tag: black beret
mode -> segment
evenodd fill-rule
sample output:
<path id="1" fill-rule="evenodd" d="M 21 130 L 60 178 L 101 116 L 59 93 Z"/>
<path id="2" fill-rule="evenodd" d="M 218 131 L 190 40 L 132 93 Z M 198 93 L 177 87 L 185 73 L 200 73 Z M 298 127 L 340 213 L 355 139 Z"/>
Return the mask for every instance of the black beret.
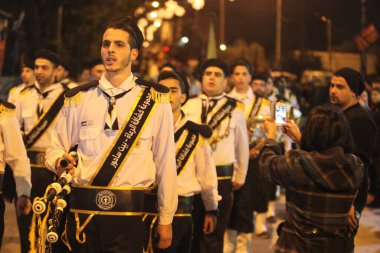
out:
<path id="1" fill-rule="evenodd" d="M 28 60 L 26 61 L 22 64 L 22 68 L 27 68 L 34 69 L 34 62 L 32 62 Z"/>
<path id="2" fill-rule="evenodd" d="M 239 59 L 235 61 L 231 67 L 231 74 L 234 71 L 235 67 L 240 66 L 245 66 L 248 71 L 250 75 L 253 75 L 254 70 L 252 64 L 250 64 L 247 60 L 243 59 Z"/>
<path id="3" fill-rule="evenodd" d="M 54 64 L 56 66 L 57 66 L 61 63 L 60 62 L 58 55 L 51 51 L 47 50 L 38 50 L 35 54 L 34 60 L 35 60 L 40 58 L 48 60 Z"/>
<path id="4" fill-rule="evenodd" d="M 333 74 L 335 76 L 344 78 L 346 81 L 351 90 L 358 96 L 364 91 L 365 87 L 364 81 L 360 73 L 357 71 L 351 68 L 345 67 L 347 68 L 344 68 L 340 69 Z"/>
<path id="5" fill-rule="evenodd" d="M 212 58 L 214 59 L 209 59 L 205 61 L 202 65 L 201 70 L 201 76 L 203 76 L 204 71 L 209 67 L 216 67 L 221 69 L 224 73 L 224 74 L 226 78 L 229 74 L 229 69 L 226 63 L 223 61 L 217 58 Z"/>
<path id="6" fill-rule="evenodd" d="M 143 41 L 144 41 L 144 37 L 141 31 L 137 25 L 137 24 L 131 17 L 123 16 L 124 17 L 119 17 L 113 18 L 109 20 L 105 27 L 104 31 L 110 28 L 119 29 L 123 30 L 129 33 L 130 36 L 135 40 L 137 49 L 141 49 Z"/>
<path id="7" fill-rule="evenodd" d="M 258 74 L 254 74 L 252 77 L 252 80 L 261 80 L 265 82 L 269 82 L 268 81 L 270 77 L 271 76 L 266 73 L 256 73 Z"/>
<path id="8" fill-rule="evenodd" d="M 176 71 L 161 71 L 158 77 L 158 82 L 162 81 L 160 80 L 173 79 L 180 81 L 181 91 L 184 91 L 186 98 L 184 102 L 181 104 L 183 105 L 186 103 L 190 96 L 189 91 L 189 84 L 186 77 L 182 74 Z"/>

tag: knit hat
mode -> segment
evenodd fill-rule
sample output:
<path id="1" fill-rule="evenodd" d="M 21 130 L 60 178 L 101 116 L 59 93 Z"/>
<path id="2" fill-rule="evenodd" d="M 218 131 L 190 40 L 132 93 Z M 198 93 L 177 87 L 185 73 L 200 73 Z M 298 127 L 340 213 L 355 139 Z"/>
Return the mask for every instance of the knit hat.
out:
<path id="1" fill-rule="evenodd" d="M 357 71 L 351 68 L 346 68 L 348 67 L 340 69 L 334 73 L 334 76 L 341 77 L 345 79 L 348 85 L 353 92 L 358 96 L 364 91 L 365 87 L 364 81 L 360 73 Z"/>

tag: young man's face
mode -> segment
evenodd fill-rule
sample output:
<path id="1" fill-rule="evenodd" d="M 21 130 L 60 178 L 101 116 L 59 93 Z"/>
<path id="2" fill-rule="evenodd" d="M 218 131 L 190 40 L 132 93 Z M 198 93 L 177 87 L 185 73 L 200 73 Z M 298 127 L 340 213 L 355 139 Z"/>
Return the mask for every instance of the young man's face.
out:
<path id="1" fill-rule="evenodd" d="M 232 81 L 235 87 L 238 91 L 242 90 L 246 90 L 250 87 L 249 86 L 251 80 L 251 76 L 248 70 L 245 66 L 239 65 L 235 67 L 233 72 L 231 76 Z"/>
<path id="2" fill-rule="evenodd" d="M 206 68 L 203 74 L 202 79 L 202 83 L 203 91 L 206 95 L 211 97 L 220 95 L 223 93 L 224 89 L 224 85 L 226 80 L 225 77 L 223 70 L 217 67 L 212 66 L 207 68 Z"/>
<path id="3" fill-rule="evenodd" d="M 173 113 L 181 109 L 181 104 L 185 101 L 186 97 L 186 95 L 182 93 L 180 86 L 180 82 L 178 80 L 170 78 L 171 79 L 166 79 L 159 81 L 159 84 L 161 84 L 169 88 L 170 90 L 170 102 L 172 109 L 172 111 Z"/>
<path id="4" fill-rule="evenodd" d="M 345 108 L 350 104 L 356 99 L 356 95 L 355 94 L 350 88 L 348 84 L 344 78 L 342 77 L 337 76 L 333 76 L 330 81 L 329 96 L 331 104 L 344 108 Z"/>
<path id="5" fill-rule="evenodd" d="M 59 65 L 56 70 L 56 80 L 57 82 L 61 81 L 67 77 L 68 75 L 68 71 L 61 65 Z"/>
<path id="6" fill-rule="evenodd" d="M 266 94 L 267 88 L 267 84 L 264 80 L 258 79 L 254 79 L 252 83 L 252 88 L 254 93 L 261 96 L 265 96 Z"/>
<path id="7" fill-rule="evenodd" d="M 371 91 L 371 101 L 376 104 L 379 103 L 380 103 L 380 94 L 378 90 L 374 89 Z"/>
<path id="8" fill-rule="evenodd" d="M 101 49 L 101 55 L 106 72 L 122 72 L 130 69 L 131 65 L 131 60 L 135 60 L 138 53 L 138 49 L 131 49 L 129 43 L 130 34 L 125 31 L 120 29 L 109 28 L 104 32 L 103 39 Z"/>
<path id="9" fill-rule="evenodd" d="M 21 76 L 22 82 L 26 84 L 30 84 L 34 83 L 35 79 L 34 72 L 32 68 L 27 67 L 23 67 L 21 71 Z"/>
<path id="10" fill-rule="evenodd" d="M 34 65 L 35 65 L 34 69 L 35 77 L 38 83 L 41 85 L 45 86 L 54 83 L 54 79 L 56 71 L 54 64 L 50 61 L 46 59 L 42 58 L 37 58 Z"/>
<path id="11" fill-rule="evenodd" d="M 99 64 L 95 65 L 95 66 L 91 68 L 91 75 L 94 79 L 95 80 L 99 80 L 104 72 L 105 70 L 105 68 L 103 64 Z"/>

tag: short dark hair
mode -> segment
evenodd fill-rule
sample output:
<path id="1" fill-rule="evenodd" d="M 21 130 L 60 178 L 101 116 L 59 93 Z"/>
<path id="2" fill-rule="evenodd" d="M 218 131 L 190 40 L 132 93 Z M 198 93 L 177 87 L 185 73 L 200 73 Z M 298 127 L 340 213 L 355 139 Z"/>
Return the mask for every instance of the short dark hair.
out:
<path id="1" fill-rule="evenodd" d="M 242 66 L 246 67 L 246 68 L 251 76 L 253 75 L 254 69 L 252 65 L 253 64 L 251 64 L 246 60 L 242 58 L 237 60 L 231 65 L 230 71 L 232 74 L 237 66 Z"/>
<path id="2" fill-rule="evenodd" d="M 124 17 L 119 17 L 113 18 L 106 23 L 103 33 L 108 29 L 110 28 L 123 30 L 129 34 L 129 44 L 132 50 L 134 48 L 140 50 L 142 46 L 143 40 L 144 42 L 144 37 L 141 31 L 134 20 L 130 17 L 128 17 L 122 16 Z"/>
<path id="3" fill-rule="evenodd" d="M 302 129 L 301 145 L 301 149 L 308 151 L 321 151 L 326 150 L 335 146 L 339 146 L 343 148 L 346 153 L 350 153 L 354 151 L 354 143 L 349 123 L 344 115 L 338 107 L 331 105 L 316 106 L 310 113 Z"/>
<path id="4" fill-rule="evenodd" d="M 201 69 L 201 77 L 202 77 L 205 71 L 208 67 L 215 67 L 219 68 L 223 71 L 225 79 L 226 78 L 227 78 L 229 74 L 229 70 L 227 65 L 223 60 L 216 58 L 211 58 L 213 59 L 208 59 L 202 64 Z"/>
<path id="5" fill-rule="evenodd" d="M 180 73 L 175 71 L 161 71 L 158 77 L 158 82 L 163 81 L 161 80 L 173 79 L 179 81 L 181 90 L 182 93 L 186 95 L 186 99 L 185 100 L 182 104 L 183 105 L 186 103 L 189 97 L 189 85 L 186 77 Z"/>

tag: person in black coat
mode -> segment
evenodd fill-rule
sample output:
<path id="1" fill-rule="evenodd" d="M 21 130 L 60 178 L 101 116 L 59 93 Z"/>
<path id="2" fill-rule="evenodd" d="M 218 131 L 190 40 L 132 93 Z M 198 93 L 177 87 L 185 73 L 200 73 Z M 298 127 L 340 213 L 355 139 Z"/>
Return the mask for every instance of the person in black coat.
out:
<path id="1" fill-rule="evenodd" d="M 365 166 L 363 181 L 360 188 L 357 196 L 350 211 L 350 225 L 357 229 L 359 222 L 360 215 L 366 203 L 368 188 L 368 168 L 373 165 L 373 157 L 375 149 L 377 134 L 377 129 L 376 125 L 368 111 L 361 107 L 357 99 L 364 89 L 364 82 L 360 73 L 357 71 L 350 68 L 342 68 L 334 73 L 333 77 L 331 79 L 329 93 L 330 103 L 341 108 L 349 123 L 355 144 L 355 152 L 362 160 Z"/>

